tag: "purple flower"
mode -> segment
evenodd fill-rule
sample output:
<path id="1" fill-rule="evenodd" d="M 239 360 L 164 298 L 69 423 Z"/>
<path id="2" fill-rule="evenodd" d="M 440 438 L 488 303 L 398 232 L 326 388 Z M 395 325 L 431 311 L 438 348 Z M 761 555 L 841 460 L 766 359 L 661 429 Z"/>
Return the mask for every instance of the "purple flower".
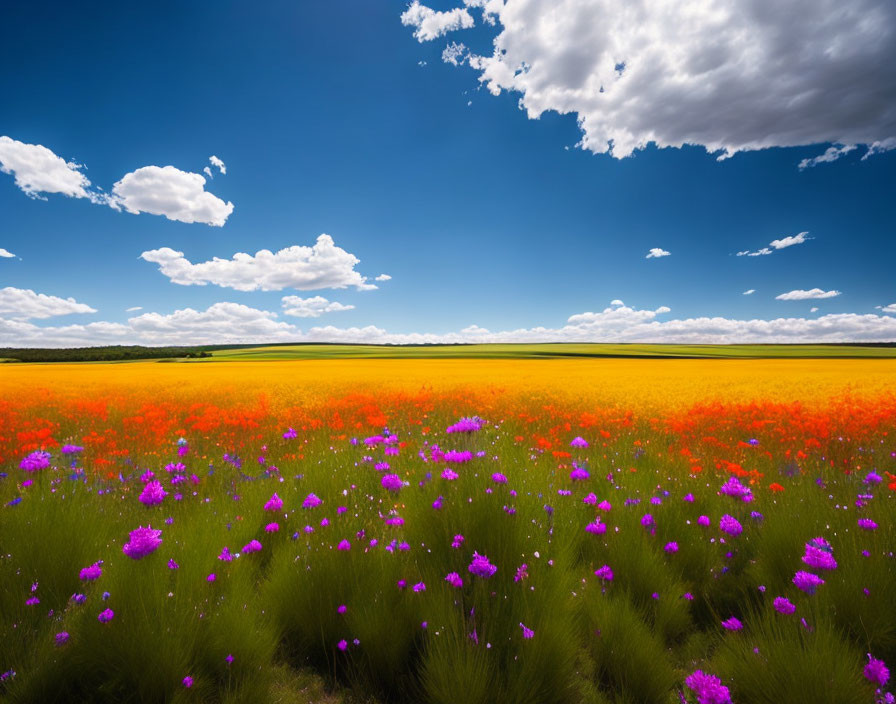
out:
<path id="1" fill-rule="evenodd" d="M 678 552 L 679 546 L 677 542 L 674 541 L 667 543 L 664 547 L 665 552 L 670 554 Z"/>
<path id="2" fill-rule="evenodd" d="M 172 570 L 175 570 L 179 568 L 179 566 L 177 562 L 172 559 L 169 559 L 168 564 L 168 568 Z"/>
<path id="3" fill-rule="evenodd" d="M 648 513 L 642 517 L 640 522 L 642 526 L 646 527 L 650 527 L 655 525 L 655 520 L 652 515 Z"/>
<path id="4" fill-rule="evenodd" d="M 232 664 L 234 660 L 234 656 L 232 654 L 228 654 L 225 658 L 225 662 L 226 661 L 228 665 Z"/>
<path id="5" fill-rule="evenodd" d="M 248 554 L 261 551 L 262 549 L 262 545 L 257 539 L 253 539 L 243 547 L 242 551 L 244 554 Z"/>
<path id="6" fill-rule="evenodd" d="M 337 550 L 342 551 L 348 551 L 351 549 L 351 545 L 349 541 L 343 538 L 337 546 Z"/>
<path id="7" fill-rule="evenodd" d="M 71 596 L 71 600 L 77 604 L 83 604 L 86 600 L 86 596 L 80 593 L 76 593 Z"/>
<path id="8" fill-rule="evenodd" d="M 464 543 L 464 536 L 460 534 L 454 535 L 454 539 L 451 546 L 451 547 L 457 549 Z"/>
<path id="9" fill-rule="evenodd" d="M 228 547 L 226 545 L 222 550 L 220 554 L 218 555 L 218 559 L 222 561 L 229 562 L 233 560 L 233 556 L 230 552 Z"/>
<path id="10" fill-rule="evenodd" d="M 415 593 L 418 593 L 426 591 L 426 587 L 425 583 L 421 581 L 421 582 L 414 584 L 412 588 Z"/>
<path id="11" fill-rule="evenodd" d="M 307 497 L 303 500 L 302 507 L 306 509 L 310 509 L 319 506 L 323 501 L 313 493 L 309 493 Z"/>
<path id="12" fill-rule="evenodd" d="M 124 544 L 123 549 L 124 554 L 133 559 L 140 559 L 154 552 L 160 545 L 162 541 L 160 537 L 162 532 L 161 530 L 153 530 L 149 524 L 146 528 L 140 527 L 130 532 L 128 542 Z"/>
<path id="13" fill-rule="evenodd" d="M 89 566 L 80 570 L 79 577 L 82 581 L 92 581 L 98 579 L 102 574 L 102 570 L 100 566 L 101 560 Z"/>
<path id="14" fill-rule="evenodd" d="M 871 531 L 878 529 L 878 524 L 874 520 L 865 518 L 859 518 L 858 521 L 858 526 L 863 529 Z"/>
<path id="15" fill-rule="evenodd" d="M 743 623 L 737 618 L 732 616 L 728 619 L 721 622 L 721 625 L 727 630 L 737 631 L 743 629 Z"/>
<path id="16" fill-rule="evenodd" d="M 188 675 L 183 678 L 182 683 L 185 688 L 191 688 L 193 685 L 194 681 L 192 677 Z"/>
<path id="17" fill-rule="evenodd" d="M 26 605 L 31 606 L 40 604 L 40 600 L 39 598 L 35 596 L 36 597 L 31 597 L 26 600 L 25 603 Z"/>
<path id="18" fill-rule="evenodd" d="M 801 560 L 809 566 L 816 569 L 832 570 L 836 569 L 837 565 L 832 553 L 832 547 L 827 541 L 820 537 L 810 540 L 805 546 L 805 553 Z"/>
<path id="19" fill-rule="evenodd" d="M 614 575 L 613 571 L 609 565 L 604 565 L 598 569 L 594 572 L 595 576 L 605 581 L 613 581 Z"/>
<path id="20" fill-rule="evenodd" d="M 597 505 L 597 495 L 592 492 L 583 498 L 583 503 L 590 505 Z"/>
<path id="21" fill-rule="evenodd" d="M 148 482 L 139 496 L 139 501 L 146 506 L 151 506 L 161 504 L 167 494 L 159 481 L 154 480 Z"/>
<path id="22" fill-rule="evenodd" d="M 478 431 L 485 425 L 485 421 L 476 416 L 461 418 L 458 422 L 450 426 L 446 429 L 446 433 L 450 434 L 457 433 L 470 433 Z"/>
<path id="23" fill-rule="evenodd" d="M 709 517 L 705 515 L 700 515 L 697 520 L 698 525 L 704 527 L 708 527 L 711 523 Z"/>
<path id="24" fill-rule="evenodd" d="M 870 681 L 882 687 L 886 685 L 889 680 L 890 672 L 883 661 L 875 658 L 869 653 L 868 656 L 869 660 L 868 664 L 864 667 L 864 676 Z"/>
<path id="25" fill-rule="evenodd" d="M 114 618 L 114 613 L 111 609 L 107 608 L 101 612 L 98 616 L 99 622 L 103 623 L 107 623 Z"/>
<path id="26" fill-rule="evenodd" d="M 790 615 L 794 613 L 797 607 L 785 597 L 778 597 L 774 599 L 773 605 L 775 610 L 779 613 L 786 615 Z"/>
<path id="27" fill-rule="evenodd" d="M 459 588 L 463 587 L 463 580 L 457 572 L 451 572 L 445 577 L 445 581 L 449 583 L 452 587 Z"/>
<path id="28" fill-rule="evenodd" d="M 488 578 L 494 575 L 497 571 L 497 566 L 490 563 L 488 557 L 484 555 L 480 555 L 474 551 L 473 559 L 471 563 L 468 567 L 469 572 L 477 576 L 484 578 Z"/>
<path id="29" fill-rule="evenodd" d="M 531 639 L 534 635 L 534 630 L 526 627 L 521 621 L 519 625 L 521 627 L 524 639 Z"/>
<path id="30" fill-rule="evenodd" d="M 705 674 L 698 669 L 684 680 L 687 687 L 696 693 L 698 700 L 698 704 L 731 704 L 730 692 L 721 682 L 719 678 L 713 675 Z"/>
<path id="31" fill-rule="evenodd" d="M 65 444 L 61 449 L 61 453 L 65 455 L 72 454 L 77 454 L 83 452 L 84 447 L 71 444 Z"/>
<path id="32" fill-rule="evenodd" d="M 528 577 L 527 565 L 525 563 L 518 567 L 514 576 L 514 582 L 518 582 L 522 581 Z"/>
<path id="33" fill-rule="evenodd" d="M 61 646 L 68 642 L 70 635 L 67 631 L 61 631 L 55 635 L 55 643 L 57 646 Z"/>
<path id="34" fill-rule="evenodd" d="M 570 446 L 576 448 L 588 448 L 589 444 L 583 437 L 577 436 L 570 442 Z"/>
<path id="35" fill-rule="evenodd" d="M 21 460 L 20 464 L 20 468 L 25 471 L 31 472 L 44 469 L 50 466 L 50 462 L 51 456 L 49 452 L 42 451 L 38 450 L 31 453 Z"/>
<path id="36" fill-rule="evenodd" d="M 750 489 L 741 483 L 737 477 L 730 477 L 726 483 L 720 488 L 719 493 L 736 498 L 740 498 L 743 502 L 750 502 L 753 498 Z"/>
<path id="37" fill-rule="evenodd" d="M 506 484 L 508 480 L 506 476 L 503 473 L 497 472 L 491 475 L 492 481 L 498 484 Z"/>
<path id="38" fill-rule="evenodd" d="M 279 531 L 279 524 L 275 522 L 271 522 L 264 527 L 265 533 L 274 533 Z"/>
<path id="39" fill-rule="evenodd" d="M 792 581 L 801 591 L 811 595 L 815 593 L 817 587 L 824 584 L 824 580 L 814 574 L 804 571 L 797 571 Z"/>
<path id="40" fill-rule="evenodd" d="M 734 537 L 738 536 L 743 532 L 743 527 L 737 519 L 725 513 L 720 520 L 719 526 L 720 530 Z"/>
<path id="41" fill-rule="evenodd" d="M 875 472 L 871 470 L 866 476 L 864 480 L 865 484 L 874 485 L 881 483 L 883 480 L 882 476 Z"/>
<path id="42" fill-rule="evenodd" d="M 402 486 L 402 481 L 399 475 L 390 473 L 382 476 L 381 481 L 381 486 L 391 492 L 399 492 Z"/>
<path id="43" fill-rule="evenodd" d="M 448 481 L 452 481 L 457 479 L 460 475 L 458 473 L 449 468 L 446 468 L 442 471 L 441 476 L 442 478 Z"/>
<path id="44" fill-rule="evenodd" d="M 216 574 L 214 573 L 210 573 L 207 577 L 207 582 L 212 583 L 216 581 Z"/>
<path id="45" fill-rule="evenodd" d="M 590 475 L 588 471 L 584 468 L 576 466 L 570 473 L 570 479 L 573 481 L 583 481 L 589 479 Z"/>
<path id="46" fill-rule="evenodd" d="M 338 649 L 343 652 L 347 650 L 348 646 L 348 642 L 344 639 L 341 639 L 337 644 Z"/>
<path id="47" fill-rule="evenodd" d="M 605 512 L 609 512 L 612 508 L 611 504 L 606 500 L 604 500 L 597 504 L 597 509 Z"/>
<path id="48" fill-rule="evenodd" d="M 587 532 L 594 535 L 601 535 L 606 533 L 607 528 L 606 524 L 602 523 L 599 518 L 594 521 L 586 525 L 585 530 Z"/>
<path id="49" fill-rule="evenodd" d="M 281 510 L 283 506 L 283 500 L 275 493 L 271 497 L 264 505 L 264 510 L 269 511 L 276 512 Z"/>
<path id="50" fill-rule="evenodd" d="M 291 427 L 289 427 L 286 432 L 282 434 L 283 439 L 292 439 L 297 437 L 297 431 Z"/>

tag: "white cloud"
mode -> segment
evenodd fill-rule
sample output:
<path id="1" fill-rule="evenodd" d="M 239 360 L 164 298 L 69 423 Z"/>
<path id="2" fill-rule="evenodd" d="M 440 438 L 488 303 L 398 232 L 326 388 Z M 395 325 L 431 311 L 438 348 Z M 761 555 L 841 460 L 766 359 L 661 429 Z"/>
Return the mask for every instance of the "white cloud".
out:
<path id="1" fill-rule="evenodd" d="M 494 332 L 475 324 L 451 333 L 390 333 L 376 326 L 341 328 L 330 326 L 314 327 L 304 332 L 289 323 L 278 321 L 276 313 L 222 301 L 201 312 L 188 308 L 168 314 L 150 313 L 131 318 L 124 324 L 106 322 L 55 327 L 40 327 L 26 321 L 0 318 L 0 346 L 41 346 L 56 347 L 113 344 L 183 345 L 223 343 L 308 342 L 345 342 L 406 344 L 479 342 L 556 342 L 755 343 L 896 341 L 896 316 L 869 314 L 829 314 L 814 318 L 788 318 L 743 320 L 716 317 L 658 320 L 658 316 L 670 311 L 664 305 L 652 311 L 612 306 L 600 311 L 571 315 L 566 325 L 558 328 L 537 327 Z"/>
<path id="2" fill-rule="evenodd" d="M 745 291 L 744 291 L 742 295 L 752 295 L 754 292 L 755 294 L 755 289 L 750 289 Z"/>
<path id="3" fill-rule="evenodd" d="M 446 12 L 435 11 L 428 7 L 420 4 L 418 0 L 414 0 L 400 17 L 402 25 L 415 27 L 414 37 L 420 42 L 433 40 L 451 31 L 474 26 L 473 17 L 463 8 L 456 8 Z"/>
<path id="4" fill-rule="evenodd" d="M 442 53 L 442 61 L 457 66 L 463 63 L 468 52 L 467 48 L 463 43 L 451 42 L 445 48 Z"/>
<path id="5" fill-rule="evenodd" d="M 888 305 L 881 308 L 882 312 L 887 313 L 891 313 L 896 314 L 896 303 L 893 303 Z"/>
<path id="6" fill-rule="evenodd" d="M 896 137 L 890 137 L 882 140 L 873 142 L 869 147 L 867 152 L 862 158 L 863 161 L 876 154 L 883 153 L 891 150 L 896 149 Z"/>
<path id="7" fill-rule="evenodd" d="M 216 156 L 213 155 L 209 157 L 210 164 L 218 169 L 222 175 L 226 175 L 227 171 L 226 166 L 222 160 Z"/>
<path id="8" fill-rule="evenodd" d="M 374 278 L 377 282 L 378 281 L 382 282 L 391 280 L 392 278 L 390 275 L 386 274 L 381 274 Z"/>
<path id="9" fill-rule="evenodd" d="M 669 256 L 671 253 L 660 248 L 651 248 L 645 258 L 658 258 L 662 257 Z"/>
<path id="10" fill-rule="evenodd" d="M 777 250 L 804 243 L 810 239 L 813 239 L 807 237 L 809 231 L 803 231 L 794 236 L 788 236 L 781 239 L 777 239 L 770 242 L 770 246 Z"/>
<path id="11" fill-rule="evenodd" d="M 127 308 L 125 312 L 133 312 L 137 311 L 142 310 L 142 306 L 135 306 Z"/>
<path id="12" fill-rule="evenodd" d="M 209 166 L 205 166 L 204 168 L 203 166 L 203 172 L 207 175 L 209 179 L 213 179 L 214 176 L 212 171 Z"/>
<path id="13" fill-rule="evenodd" d="M 42 194 L 47 193 L 52 194 L 57 193 L 76 198 L 87 198 L 96 202 L 103 197 L 90 190 L 91 183 L 81 171 L 83 166 L 73 161 L 67 162 L 49 149 L 41 145 L 23 143 L 6 136 L 0 136 L 0 172 L 14 175 L 16 186 L 32 198 L 43 198 Z"/>
<path id="14" fill-rule="evenodd" d="M 776 300 L 784 300 L 788 301 L 797 300 L 821 299 L 832 298 L 841 295 L 840 291 L 833 290 L 829 291 L 825 291 L 819 288 L 814 288 L 810 290 L 795 290 L 776 296 Z"/>
<path id="15" fill-rule="evenodd" d="M 141 259 L 158 264 L 160 271 L 174 283 L 184 285 L 205 285 L 209 283 L 242 291 L 295 289 L 307 290 L 354 287 L 359 291 L 378 288 L 353 268 L 361 261 L 352 254 L 336 246 L 330 235 L 321 234 L 313 246 L 292 246 L 273 253 L 268 250 L 260 250 L 254 256 L 246 253 L 237 253 L 229 260 L 216 257 L 209 261 L 193 264 L 182 253 L 166 247 L 141 253 Z"/>
<path id="16" fill-rule="evenodd" d="M 740 257 L 743 256 L 754 257 L 770 255 L 775 251 L 806 242 L 814 238 L 808 237 L 808 231 L 804 231 L 792 236 L 788 236 L 771 241 L 769 245 L 772 249 L 768 247 L 764 247 L 756 251 L 745 250 L 737 252 L 736 256 Z"/>
<path id="17" fill-rule="evenodd" d="M 297 317 L 319 317 L 323 314 L 334 312 L 340 312 L 354 309 L 355 305 L 345 305 L 335 301 L 331 301 L 321 296 L 316 296 L 308 298 L 303 298 L 296 296 L 286 296 L 282 298 L 284 314 Z"/>
<path id="18" fill-rule="evenodd" d="M 16 255 L 3 248 L 0 248 L 0 257 L 5 258 L 14 258 Z"/>
<path id="19" fill-rule="evenodd" d="M 145 166 L 125 175 L 121 180 L 114 184 L 109 204 L 115 207 L 122 207 L 129 212 L 136 214 L 143 212 L 164 216 L 169 219 L 189 223 L 199 222 L 222 227 L 234 209 L 233 203 L 224 201 L 204 189 L 206 179 L 200 174 L 182 171 L 172 166 Z"/>
<path id="20" fill-rule="evenodd" d="M 811 308 L 810 309 L 810 313 L 814 313 L 818 311 L 820 309 L 817 307 L 813 307 Z"/>
<path id="21" fill-rule="evenodd" d="M 610 305 L 613 306 L 624 306 L 624 302 L 619 299 L 615 299 L 611 301 Z"/>
<path id="22" fill-rule="evenodd" d="M 35 292 L 29 289 L 22 289 L 11 287 L 0 288 L 0 316 L 7 316 L 16 320 L 23 320 L 35 318 L 45 318 L 76 313 L 93 313 L 98 312 L 88 305 L 78 302 L 73 298 L 62 298 Z"/>
<path id="23" fill-rule="evenodd" d="M 491 56 L 470 56 L 467 63 L 479 72 L 479 80 L 495 95 L 507 90 L 520 94 L 519 106 L 534 120 L 547 111 L 576 115 L 582 133 L 581 148 L 622 158 L 652 143 L 662 148 L 701 145 L 722 158 L 744 150 L 817 144 L 874 145 L 873 152 L 896 143 L 893 66 L 896 62 L 896 4 L 887 0 L 794 0 L 774 4 L 767 0 L 621 3 L 611 0 L 468 0 L 465 6 L 485 8 L 500 27 Z M 438 36 L 443 30 L 421 31 L 427 9 L 415 2 L 402 16 L 402 22 L 415 26 L 418 40 Z M 457 20 L 450 27 L 466 26 Z"/>
<path id="24" fill-rule="evenodd" d="M 820 163 L 829 163 L 837 160 L 842 156 L 856 149 L 856 145 L 845 145 L 843 146 L 831 146 L 821 155 L 811 158 L 806 158 L 800 161 L 798 165 L 799 170 L 813 167 Z"/>

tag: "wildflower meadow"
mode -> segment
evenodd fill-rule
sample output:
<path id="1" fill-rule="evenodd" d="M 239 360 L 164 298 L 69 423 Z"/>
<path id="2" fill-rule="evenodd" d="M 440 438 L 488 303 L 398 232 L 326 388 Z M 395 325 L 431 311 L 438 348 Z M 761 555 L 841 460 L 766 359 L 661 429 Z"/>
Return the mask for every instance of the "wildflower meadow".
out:
<path id="1" fill-rule="evenodd" d="M 677 704 L 816 702 L 875 704 L 894 701 L 890 669 L 896 665 L 896 374 L 888 360 L 526 360 L 326 360 L 310 362 L 257 362 L 7 365 L 0 374 L 0 699 L 12 702 L 355 702 Z M 323 683 L 319 695 L 291 689 L 290 682 L 307 673 Z"/>

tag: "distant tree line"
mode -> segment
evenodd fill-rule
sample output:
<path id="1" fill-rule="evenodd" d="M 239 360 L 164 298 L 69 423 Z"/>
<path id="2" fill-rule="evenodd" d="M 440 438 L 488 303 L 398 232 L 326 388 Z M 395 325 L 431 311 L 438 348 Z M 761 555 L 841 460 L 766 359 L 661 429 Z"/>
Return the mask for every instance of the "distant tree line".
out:
<path id="1" fill-rule="evenodd" d="M 0 348 L 0 360 L 7 362 L 56 362 L 119 361 L 147 359 L 192 358 L 204 358 L 212 356 L 210 351 L 203 347 L 155 347 L 133 346 L 105 346 L 97 347 L 55 349 L 31 348 Z"/>

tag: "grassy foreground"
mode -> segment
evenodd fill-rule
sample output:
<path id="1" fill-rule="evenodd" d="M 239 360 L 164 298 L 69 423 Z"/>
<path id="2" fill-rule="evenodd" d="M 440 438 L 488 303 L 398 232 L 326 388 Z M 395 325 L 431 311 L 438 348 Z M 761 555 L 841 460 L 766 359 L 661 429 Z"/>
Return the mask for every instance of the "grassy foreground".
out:
<path id="1" fill-rule="evenodd" d="M 0 371 L 0 696 L 11 701 L 277 702 L 346 700 L 323 687 L 382 702 L 813 702 L 882 702 L 888 688 L 878 663 L 896 664 L 896 559 L 896 404 L 893 363 L 882 361 L 671 361 L 625 360 L 473 361 L 322 361 L 316 362 L 19 366 Z"/>

